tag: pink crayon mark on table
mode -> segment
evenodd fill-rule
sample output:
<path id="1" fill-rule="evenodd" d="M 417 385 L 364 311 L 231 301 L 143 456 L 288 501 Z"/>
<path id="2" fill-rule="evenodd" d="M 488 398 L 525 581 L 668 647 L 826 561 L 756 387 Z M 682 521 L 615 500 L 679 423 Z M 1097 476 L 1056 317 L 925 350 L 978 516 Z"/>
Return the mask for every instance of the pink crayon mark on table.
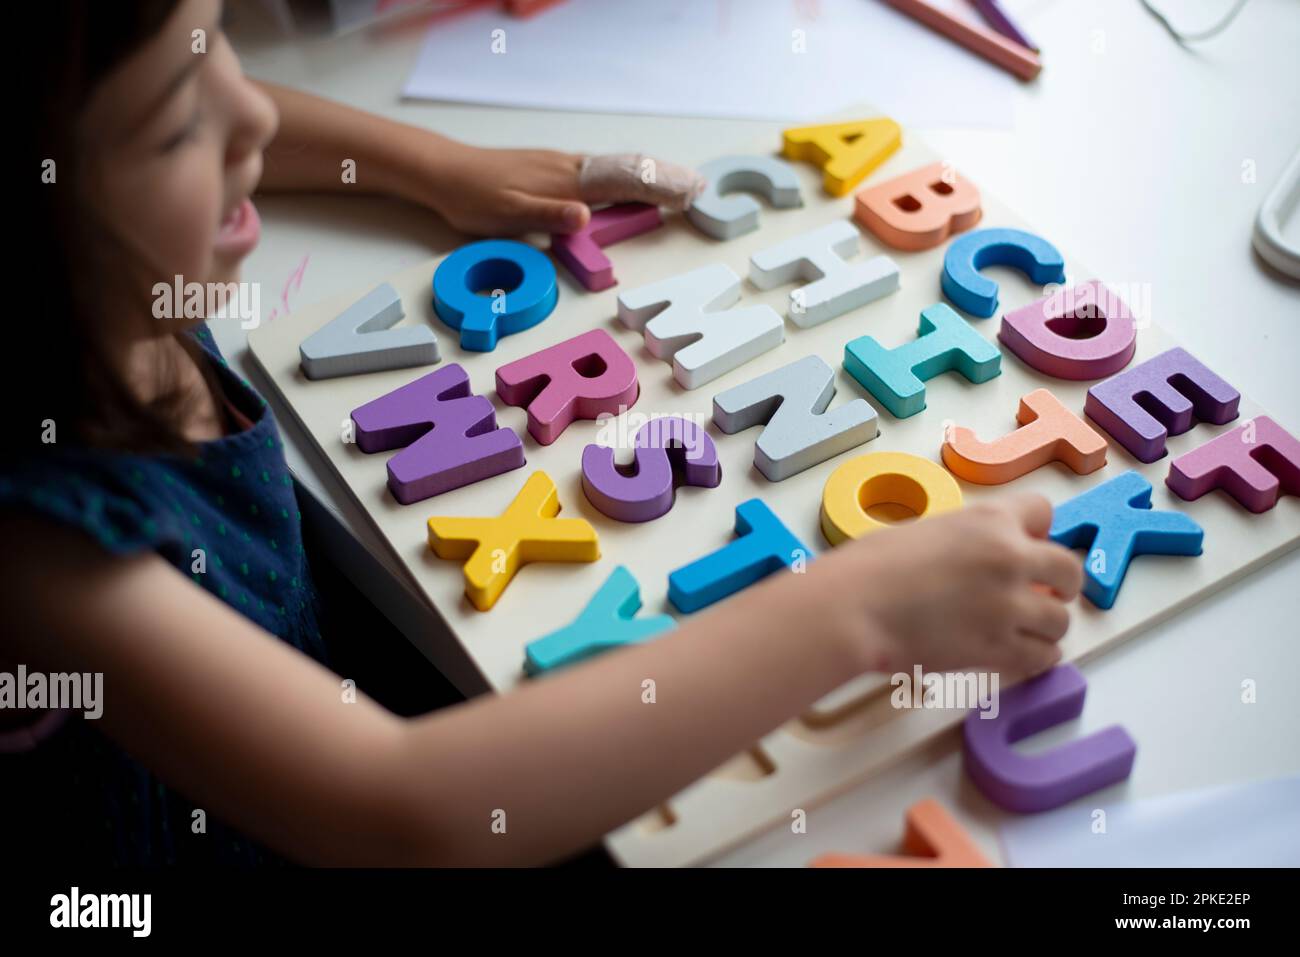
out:
<path id="1" fill-rule="evenodd" d="M 282 314 L 287 315 L 291 312 L 290 305 L 291 298 L 300 291 L 306 269 L 310 259 L 310 254 L 305 254 L 297 266 L 285 280 L 280 293 L 280 306 L 273 307 L 267 318 L 267 322 L 273 320 Z"/>

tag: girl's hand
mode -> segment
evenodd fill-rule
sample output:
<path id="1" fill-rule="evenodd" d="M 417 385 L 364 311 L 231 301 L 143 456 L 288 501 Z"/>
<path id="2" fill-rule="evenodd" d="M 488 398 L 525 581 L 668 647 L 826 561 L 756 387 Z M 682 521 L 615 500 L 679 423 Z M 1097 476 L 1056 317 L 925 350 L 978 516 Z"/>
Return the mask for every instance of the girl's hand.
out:
<path id="1" fill-rule="evenodd" d="M 535 231 L 567 234 L 583 228 L 590 220 L 590 205 L 634 201 L 655 204 L 679 211 L 686 208 L 705 183 L 694 171 L 635 153 L 591 157 L 547 150 L 486 149 L 448 142 L 445 153 L 427 173 L 428 183 L 425 202 L 457 229 L 472 234 L 503 236 Z"/>
<path id="2" fill-rule="evenodd" d="M 681 211 L 688 207 L 705 183 L 695 171 L 633 153 L 590 157 L 551 150 L 489 149 L 469 146 L 420 127 L 405 124 L 273 84 L 261 83 L 260 88 L 275 102 L 280 118 L 278 135 L 267 150 L 261 186 L 264 190 L 359 192 L 398 197 L 431 208 L 461 232 L 500 237 L 527 232 L 573 232 L 588 224 L 591 204 L 639 201 Z M 340 161 L 346 158 L 355 162 L 355 180 L 340 177 Z"/>
<path id="3" fill-rule="evenodd" d="M 1054 666 L 1062 658 L 1057 642 L 1066 634 L 1070 618 L 1066 606 L 1082 589 L 1082 563 L 1068 550 L 1046 539 L 1052 516 L 1051 505 L 1040 495 L 1019 495 L 995 504 L 981 504 L 903 527 L 876 532 L 841 548 L 857 555 L 838 569 L 852 578 L 841 587 L 856 589 L 878 633 L 873 644 L 878 657 L 872 668 L 887 673 L 909 671 L 918 663 L 928 672 L 988 668 L 1026 676 Z"/>

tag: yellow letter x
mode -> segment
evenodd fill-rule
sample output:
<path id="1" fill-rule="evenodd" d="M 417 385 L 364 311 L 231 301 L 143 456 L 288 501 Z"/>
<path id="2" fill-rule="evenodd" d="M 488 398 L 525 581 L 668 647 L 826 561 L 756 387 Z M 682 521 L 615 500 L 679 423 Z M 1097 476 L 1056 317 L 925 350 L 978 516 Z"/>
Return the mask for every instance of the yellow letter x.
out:
<path id="1" fill-rule="evenodd" d="M 522 564 L 536 561 L 592 562 L 600 557 L 597 535 L 593 527 L 584 519 L 555 519 L 560 510 L 556 485 L 545 472 L 539 471 L 532 474 L 503 514 L 493 517 L 433 517 L 428 520 L 428 543 L 437 556 L 444 559 L 465 559 L 464 570 L 467 598 L 481 611 L 490 610 Z"/>

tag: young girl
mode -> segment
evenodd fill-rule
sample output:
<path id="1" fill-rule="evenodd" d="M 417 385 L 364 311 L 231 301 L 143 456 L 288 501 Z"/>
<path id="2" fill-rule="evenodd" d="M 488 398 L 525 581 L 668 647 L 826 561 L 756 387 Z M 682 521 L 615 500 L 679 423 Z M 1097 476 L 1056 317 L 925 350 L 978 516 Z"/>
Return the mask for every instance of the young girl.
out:
<path id="1" fill-rule="evenodd" d="M 556 152 L 483 150 L 246 79 L 220 29 L 218 0 L 142 0 L 128 5 L 68 0 L 37 7 L 47 26 L 32 95 L 40 98 L 29 173 L 40 171 L 34 276 L 18 277 L 33 294 L 8 326 L 11 371 L 1 387 L 9 427 L 0 468 L 0 574 L 5 590 L 0 672 L 103 673 L 102 718 L 0 711 L 6 819 L 48 861 L 65 854 L 106 863 L 280 859 L 335 864 L 515 864 L 549 862 L 570 854 L 673 794 L 838 686 L 862 673 L 977 668 L 1029 673 L 1054 665 L 1082 577 L 1079 560 L 1046 540 L 1051 508 L 1040 496 L 1020 496 L 876 534 L 833 550 L 800 574 L 777 575 L 657 639 L 498 695 L 404 719 L 366 698 L 345 704 L 328 660 L 297 509 L 277 430 L 263 401 L 223 363 L 201 321 L 153 316 L 151 289 L 156 281 L 230 282 L 258 238 L 253 189 L 337 187 L 340 157 L 356 157 L 363 185 L 424 205 L 466 232 L 494 235 L 581 227 L 593 202 L 645 198 L 681 208 L 697 184 L 670 176 L 651 196 L 622 159 L 594 161 Z M 644 707 L 639 690 L 646 675 L 657 680 L 658 705 Z M 206 573 L 191 570 L 195 548 L 208 554 Z M 507 833 L 491 829 L 495 809 L 507 811 Z M 195 29 L 206 30 L 206 52 L 192 52 Z"/>

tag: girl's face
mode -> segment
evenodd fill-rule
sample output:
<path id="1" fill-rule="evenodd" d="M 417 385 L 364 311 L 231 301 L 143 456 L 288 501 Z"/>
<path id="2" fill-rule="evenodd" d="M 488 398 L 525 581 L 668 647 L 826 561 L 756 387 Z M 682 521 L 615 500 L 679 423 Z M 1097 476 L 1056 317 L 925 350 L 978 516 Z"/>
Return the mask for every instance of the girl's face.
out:
<path id="1" fill-rule="evenodd" d="M 220 25 L 220 0 L 182 0 L 162 29 L 97 86 L 79 121 L 78 134 L 95 154 L 93 182 L 85 184 L 99 211 L 153 272 L 149 282 L 222 283 L 237 281 L 240 262 L 257 243 L 261 227 L 249 197 L 262 173 L 262 151 L 276 131 L 278 118 L 272 101 L 245 77 Z"/>

